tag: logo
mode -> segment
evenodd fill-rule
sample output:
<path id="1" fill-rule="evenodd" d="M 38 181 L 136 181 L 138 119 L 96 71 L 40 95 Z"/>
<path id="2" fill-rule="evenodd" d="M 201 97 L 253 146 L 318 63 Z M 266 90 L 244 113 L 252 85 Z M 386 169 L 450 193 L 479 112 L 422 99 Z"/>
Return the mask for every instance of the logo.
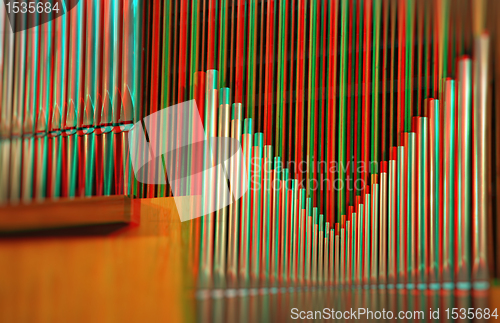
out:
<path id="1" fill-rule="evenodd" d="M 190 100 L 164 109 L 150 115 L 134 125 L 128 136 L 130 148 L 130 156 L 133 169 L 137 181 L 147 184 L 168 184 L 172 192 L 181 221 L 186 221 L 222 209 L 243 196 L 248 188 L 245 164 L 240 143 L 237 139 L 229 137 L 210 137 L 204 128 L 195 100 Z"/>

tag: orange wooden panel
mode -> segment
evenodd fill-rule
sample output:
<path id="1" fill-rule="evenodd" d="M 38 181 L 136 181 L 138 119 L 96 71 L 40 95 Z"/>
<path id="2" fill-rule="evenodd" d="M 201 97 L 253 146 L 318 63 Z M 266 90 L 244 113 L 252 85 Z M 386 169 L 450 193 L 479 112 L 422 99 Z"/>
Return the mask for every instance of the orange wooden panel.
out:
<path id="1" fill-rule="evenodd" d="M 101 224 L 126 223 L 130 222 L 131 213 L 130 209 L 131 205 L 131 199 L 125 196 L 111 196 L 107 197 L 97 197 L 70 199 L 49 200 L 39 203 L 34 203 L 26 205 L 0 207 L 0 232 L 8 232 L 70 227 Z"/>
<path id="2" fill-rule="evenodd" d="M 193 288 L 194 280 L 191 258 L 190 231 L 193 227 L 189 221 L 181 224 L 172 198 L 131 200 L 131 206 L 133 223 L 125 228 L 111 234 L 98 236 L 9 238 L 0 239 L 0 322 L 167 322 L 194 321 L 195 305 Z"/>

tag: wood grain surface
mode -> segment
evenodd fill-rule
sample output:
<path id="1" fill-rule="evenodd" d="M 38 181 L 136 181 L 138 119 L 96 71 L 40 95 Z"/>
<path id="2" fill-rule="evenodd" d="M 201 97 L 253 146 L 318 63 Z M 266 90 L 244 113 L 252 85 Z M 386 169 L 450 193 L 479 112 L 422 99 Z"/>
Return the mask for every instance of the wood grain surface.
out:
<path id="1" fill-rule="evenodd" d="M 194 321 L 195 306 L 193 294 L 194 275 L 189 258 L 189 238 L 190 222 L 180 223 L 172 198 L 132 200 L 132 224 L 116 232 L 99 236 L 40 237 L 6 238 L 0 239 L 0 322 L 167 322 Z"/>

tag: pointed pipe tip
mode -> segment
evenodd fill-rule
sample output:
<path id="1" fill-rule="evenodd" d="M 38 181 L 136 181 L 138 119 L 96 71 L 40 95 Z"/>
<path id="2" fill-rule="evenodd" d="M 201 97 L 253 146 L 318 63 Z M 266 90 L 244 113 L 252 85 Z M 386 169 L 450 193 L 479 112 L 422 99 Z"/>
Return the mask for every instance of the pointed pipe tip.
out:
<path id="1" fill-rule="evenodd" d="M 113 111 L 111 99 L 110 95 L 108 91 L 106 91 L 104 99 L 102 108 L 101 115 L 100 125 L 110 125 L 112 122 Z"/>
<path id="2" fill-rule="evenodd" d="M 56 103 L 53 109 L 50 125 L 50 131 L 57 131 L 61 129 L 61 112 L 59 107 Z"/>
<path id="3" fill-rule="evenodd" d="M 75 106 L 73 100 L 70 100 L 68 106 L 67 104 L 66 115 L 64 125 L 65 128 L 72 128 L 76 127 L 76 113 Z"/>
<path id="4" fill-rule="evenodd" d="M 126 123 L 133 122 L 134 109 L 134 105 L 131 93 L 129 87 L 127 86 L 124 94 L 122 100 L 121 110 L 119 122 Z"/>
<path id="5" fill-rule="evenodd" d="M 35 132 L 38 133 L 42 133 L 46 132 L 47 128 L 47 121 L 45 117 L 45 113 L 44 108 L 41 108 L 38 112 L 35 125 Z"/>
<path id="6" fill-rule="evenodd" d="M 85 102 L 84 113 L 82 123 L 83 127 L 89 127 L 94 125 L 94 110 L 93 106 L 89 97 L 88 96 L 86 103 Z"/>

